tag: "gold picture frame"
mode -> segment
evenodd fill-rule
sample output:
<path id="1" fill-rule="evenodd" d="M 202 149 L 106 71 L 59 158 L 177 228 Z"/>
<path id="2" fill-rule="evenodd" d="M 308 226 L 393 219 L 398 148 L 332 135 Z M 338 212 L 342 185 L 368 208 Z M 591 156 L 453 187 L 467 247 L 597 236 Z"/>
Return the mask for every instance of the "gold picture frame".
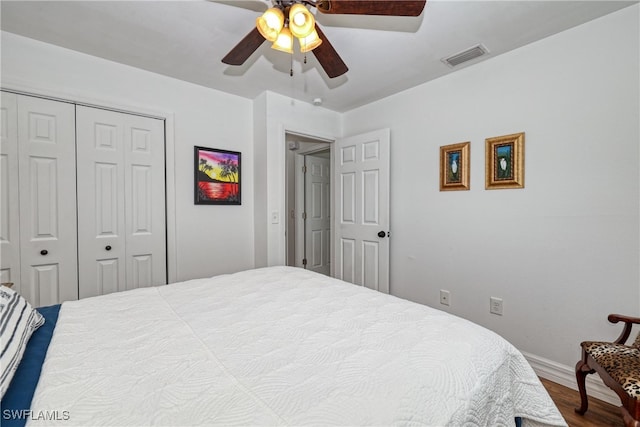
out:
<path id="1" fill-rule="evenodd" d="M 470 170 L 470 142 L 463 142 L 461 143 L 453 144 L 440 147 L 440 191 L 470 190 L 469 174 Z"/>
<path id="2" fill-rule="evenodd" d="M 485 139 L 485 187 L 487 190 L 494 189 L 511 189 L 524 188 L 524 171 L 525 169 L 524 156 L 525 132 L 518 133 Z"/>

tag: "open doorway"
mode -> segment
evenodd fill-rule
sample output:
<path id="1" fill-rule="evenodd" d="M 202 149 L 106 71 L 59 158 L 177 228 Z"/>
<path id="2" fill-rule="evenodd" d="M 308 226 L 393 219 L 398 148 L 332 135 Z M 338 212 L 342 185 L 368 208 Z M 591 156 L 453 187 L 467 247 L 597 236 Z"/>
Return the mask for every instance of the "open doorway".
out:
<path id="1" fill-rule="evenodd" d="M 332 208 L 331 204 L 332 194 L 332 144 L 325 141 L 287 133 L 286 190 L 286 200 L 287 218 L 286 235 L 287 249 L 286 253 L 287 265 L 305 268 L 331 276 L 332 242 Z"/>

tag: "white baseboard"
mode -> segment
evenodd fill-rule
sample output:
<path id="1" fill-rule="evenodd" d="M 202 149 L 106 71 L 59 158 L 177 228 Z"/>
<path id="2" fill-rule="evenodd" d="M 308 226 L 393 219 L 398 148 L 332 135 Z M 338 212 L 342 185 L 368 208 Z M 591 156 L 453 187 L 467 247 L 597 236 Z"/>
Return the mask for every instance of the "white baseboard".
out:
<path id="1" fill-rule="evenodd" d="M 522 352 L 525 357 L 538 376 L 543 378 L 570 388 L 574 390 L 578 390 L 575 374 L 575 369 L 541 357 L 528 353 Z M 598 399 L 619 407 L 621 404 L 620 400 L 616 394 L 602 382 L 597 374 L 587 375 L 586 385 L 588 397 Z M 575 406 L 579 406 L 579 401 L 577 401 Z"/>

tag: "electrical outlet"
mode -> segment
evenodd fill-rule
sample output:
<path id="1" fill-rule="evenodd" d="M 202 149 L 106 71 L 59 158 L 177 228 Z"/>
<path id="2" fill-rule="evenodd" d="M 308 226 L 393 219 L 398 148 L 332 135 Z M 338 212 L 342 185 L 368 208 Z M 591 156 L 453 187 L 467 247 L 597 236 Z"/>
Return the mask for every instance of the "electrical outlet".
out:
<path id="1" fill-rule="evenodd" d="M 443 305 L 449 306 L 450 304 L 450 292 L 447 290 L 440 290 L 440 303 Z"/>
<path id="2" fill-rule="evenodd" d="M 500 298 L 494 297 L 490 297 L 490 313 L 498 315 L 502 315 L 503 313 L 503 300 Z"/>

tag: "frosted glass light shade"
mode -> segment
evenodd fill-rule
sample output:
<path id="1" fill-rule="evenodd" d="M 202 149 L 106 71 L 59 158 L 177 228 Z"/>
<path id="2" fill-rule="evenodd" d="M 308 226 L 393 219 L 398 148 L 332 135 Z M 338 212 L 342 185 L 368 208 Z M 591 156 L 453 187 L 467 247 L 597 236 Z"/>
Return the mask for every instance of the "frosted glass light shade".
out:
<path id="1" fill-rule="evenodd" d="M 268 41 L 275 42 L 284 25 L 284 15 L 281 9 L 275 8 L 270 8 L 261 16 L 256 19 L 256 26 L 262 36 Z"/>
<path id="2" fill-rule="evenodd" d="M 307 37 L 299 39 L 300 45 L 300 49 L 302 53 L 308 52 L 314 49 L 320 45 L 322 41 L 319 37 L 317 32 L 314 28 L 310 34 Z"/>
<path id="3" fill-rule="evenodd" d="M 293 54 L 293 37 L 289 28 L 285 27 L 279 32 L 276 41 L 272 44 L 272 48 L 284 52 Z"/>
<path id="4" fill-rule="evenodd" d="M 289 29 L 294 36 L 298 38 L 303 38 L 308 36 L 315 28 L 315 19 L 313 15 L 303 4 L 297 3 L 291 6 L 289 13 Z"/>

